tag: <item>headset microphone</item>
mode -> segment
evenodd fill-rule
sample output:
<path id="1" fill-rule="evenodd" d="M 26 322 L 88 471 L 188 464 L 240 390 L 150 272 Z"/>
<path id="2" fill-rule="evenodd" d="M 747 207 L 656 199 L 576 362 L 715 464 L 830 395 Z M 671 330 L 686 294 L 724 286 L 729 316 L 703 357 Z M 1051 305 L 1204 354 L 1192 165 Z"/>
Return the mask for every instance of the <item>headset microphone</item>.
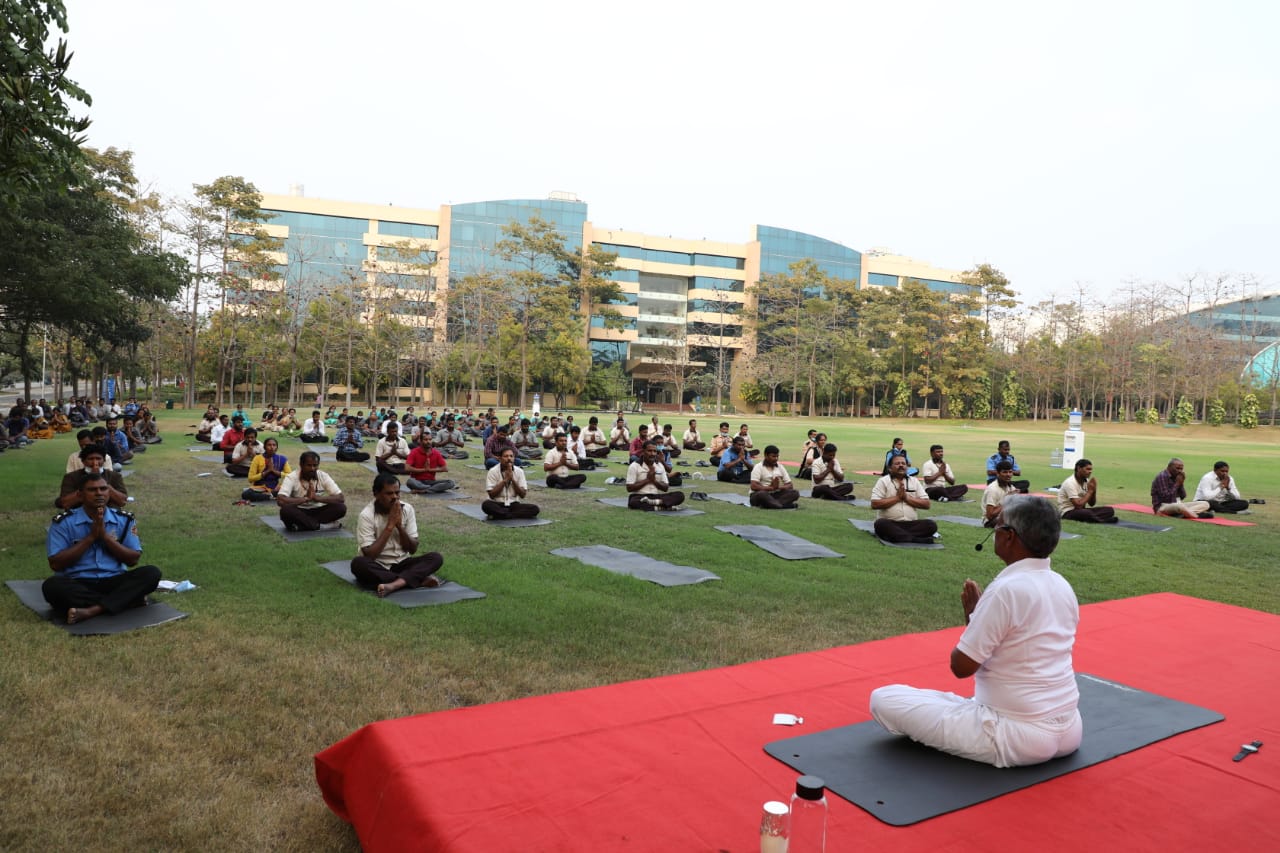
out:
<path id="1" fill-rule="evenodd" d="M 985 538 L 979 543 L 975 545 L 975 551 L 982 552 L 984 545 L 991 537 L 995 533 L 995 528 L 992 528 Z"/>

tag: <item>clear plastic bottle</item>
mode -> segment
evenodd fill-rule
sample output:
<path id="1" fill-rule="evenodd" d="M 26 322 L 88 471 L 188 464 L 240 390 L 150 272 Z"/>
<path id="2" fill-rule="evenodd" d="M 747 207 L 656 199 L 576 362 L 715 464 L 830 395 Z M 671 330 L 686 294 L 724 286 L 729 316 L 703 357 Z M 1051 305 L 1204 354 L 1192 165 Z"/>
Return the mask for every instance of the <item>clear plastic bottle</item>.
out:
<path id="1" fill-rule="evenodd" d="M 795 792 L 791 798 L 788 847 L 788 853 L 824 853 L 827 816 L 828 811 L 824 780 L 816 776 L 804 775 L 797 779 Z"/>

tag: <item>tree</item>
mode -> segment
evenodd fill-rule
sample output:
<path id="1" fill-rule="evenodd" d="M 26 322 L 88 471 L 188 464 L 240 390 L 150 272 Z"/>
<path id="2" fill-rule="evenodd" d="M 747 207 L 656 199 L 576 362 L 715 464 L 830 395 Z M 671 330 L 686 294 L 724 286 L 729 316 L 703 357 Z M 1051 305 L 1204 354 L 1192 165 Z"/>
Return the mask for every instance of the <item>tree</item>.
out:
<path id="1" fill-rule="evenodd" d="M 72 101 L 88 106 L 93 102 L 88 94 L 67 76 L 73 55 L 64 39 L 59 38 L 54 47 L 49 47 L 51 26 L 66 33 L 68 26 L 63 0 L 0 0 L 5 25 L 0 31 L 0 210 L 14 211 L 23 196 L 52 188 L 64 189 L 76 181 L 74 169 L 81 161 L 85 132 L 90 124 L 89 118 L 72 116 Z"/>
<path id="2" fill-rule="evenodd" d="M 1029 411 L 1026 393 L 1022 385 L 1018 382 L 1015 374 L 1011 372 L 1006 374 L 1002 397 L 1003 416 L 1005 420 L 1025 419 L 1028 415 Z"/>
<path id="3" fill-rule="evenodd" d="M 506 277 L 512 314 L 510 328 L 517 332 L 512 341 L 520 366 L 519 407 L 526 407 L 532 349 L 566 328 L 573 328 L 586 350 L 586 338 L 582 326 L 572 325 L 584 309 L 599 314 L 605 304 L 619 293 L 618 285 L 607 278 L 616 256 L 600 251 L 577 252 L 566 247 L 564 238 L 550 221 L 532 215 L 527 224 L 513 222 L 502 228 L 504 236 L 495 246 L 495 251 L 511 268 Z"/>
<path id="4" fill-rule="evenodd" d="M 673 384 L 676 389 L 676 401 L 678 413 L 683 411 L 684 394 L 687 380 L 692 372 L 696 369 L 689 345 L 686 332 L 682 330 L 675 335 L 676 345 L 663 348 L 663 355 L 658 360 L 655 376 L 660 382 Z"/>
<path id="5" fill-rule="evenodd" d="M 969 288 L 968 296 L 970 303 L 981 310 L 984 320 L 982 327 L 987 338 L 987 343 L 992 345 L 992 328 L 1018 305 L 1016 292 L 1012 290 L 1009 280 L 1001 271 L 989 264 L 983 263 L 959 275 L 960 281 Z"/>
<path id="6" fill-rule="evenodd" d="M 193 185 L 197 201 L 190 214 L 200 217 L 212 238 L 206 245 L 214 257 L 209 274 L 216 275 L 220 290 L 220 307 L 224 309 L 229 305 L 253 307 L 255 301 L 254 282 L 278 278 L 272 254 L 280 249 L 280 242 L 270 237 L 262 226 L 268 217 L 261 209 L 261 195 L 252 183 L 239 176 L 223 176 L 206 185 Z M 236 378 L 236 362 L 240 351 L 238 311 L 233 309 L 222 329 L 225 336 L 217 342 L 222 355 L 217 374 L 217 398 L 221 404 L 229 382 L 233 403 Z M 197 270 L 206 269 L 197 258 Z"/>
<path id="7" fill-rule="evenodd" d="M 470 396 L 478 400 L 478 383 L 486 372 L 493 376 L 494 388 L 499 387 L 502 363 L 500 352 L 496 352 L 499 327 L 503 318 L 509 311 L 503 295 L 505 283 L 498 275 L 483 272 L 466 276 L 450 285 L 447 324 L 450 347 L 449 359 L 455 362 L 460 360 L 465 369 L 463 375 L 470 384 Z"/>
<path id="8" fill-rule="evenodd" d="M 28 397 L 34 369 L 30 343 L 42 328 L 58 329 L 85 342 L 101 370 L 108 356 L 117 353 L 130 358 L 150 333 L 141 312 L 153 301 L 171 299 L 178 291 L 186 268 L 182 258 L 147 245 L 106 191 L 105 184 L 87 159 L 75 168 L 76 180 L 70 191 L 52 187 L 20 197 L 0 249 L 0 329 L 13 334 L 13 350 L 19 359 Z"/>
<path id="9" fill-rule="evenodd" d="M 755 299 L 747 317 L 756 333 L 756 345 L 759 352 L 785 353 L 789 371 L 792 410 L 796 411 L 802 377 L 807 390 L 808 415 L 816 415 L 818 374 L 820 366 L 825 366 L 832 339 L 831 332 L 840 317 L 847 288 L 832 280 L 811 258 L 791 263 L 787 275 L 765 275 L 751 290 Z"/>

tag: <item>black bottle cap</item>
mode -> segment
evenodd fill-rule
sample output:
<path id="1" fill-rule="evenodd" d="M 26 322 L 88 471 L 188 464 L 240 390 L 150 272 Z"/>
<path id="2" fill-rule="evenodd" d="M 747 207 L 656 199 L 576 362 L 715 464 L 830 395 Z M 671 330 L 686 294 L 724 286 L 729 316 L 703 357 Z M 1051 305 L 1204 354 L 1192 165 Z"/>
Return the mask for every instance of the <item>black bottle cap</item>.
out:
<path id="1" fill-rule="evenodd" d="M 822 778 L 811 775 L 804 775 L 799 777 L 796 782 L 796 795 L 802 799 L 811 800 L 817 800 L 823 798 L 825 791 L 825 782 Z"/>

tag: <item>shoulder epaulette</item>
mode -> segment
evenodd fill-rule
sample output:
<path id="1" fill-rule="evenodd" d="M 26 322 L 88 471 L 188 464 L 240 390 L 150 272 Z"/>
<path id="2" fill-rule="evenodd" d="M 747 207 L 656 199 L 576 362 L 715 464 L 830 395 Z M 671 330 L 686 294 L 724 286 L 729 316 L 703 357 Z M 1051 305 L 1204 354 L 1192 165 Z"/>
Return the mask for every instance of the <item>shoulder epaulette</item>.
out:
<path id="1" fill-rule="evenodd" d="M 130 521 L 134 521 L 136 518 L 134 513 L 128 511 L 120 510 L 116 510 L 117 515 L 124 517 Z"/>
<path id="2" fill-rule="evenodd" d="M 66 510 L 53 517 L 52 522 L 57 523 L 65 519 L 71 515 L 75 510 Z"/>

